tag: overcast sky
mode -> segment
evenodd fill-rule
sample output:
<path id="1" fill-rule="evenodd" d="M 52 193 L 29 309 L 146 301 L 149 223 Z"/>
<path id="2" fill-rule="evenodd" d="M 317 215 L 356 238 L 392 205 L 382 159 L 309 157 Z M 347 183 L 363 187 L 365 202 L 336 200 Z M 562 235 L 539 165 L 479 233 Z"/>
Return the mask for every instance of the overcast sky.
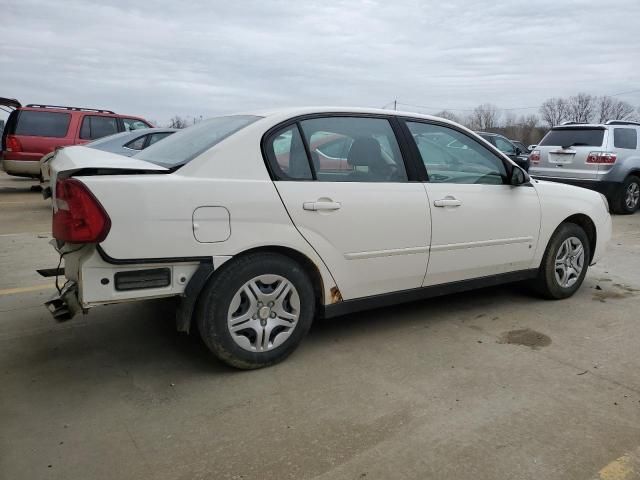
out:
<path id="1" fill-rule="evenodd" d="M 640 37 L 635 33 L 640 19 L 640 1 L 532 0 L 518 1 L 428 0 L 246 0 L 133 1 L 99 0 L 64 1 L 2 0 L 0 36 L 0 96 L 17 98 L 24 103 L 44 103 L 109 108 L 121 113 L 141 115 L 164 125 L 172 115 L 201 116 L 277 106 L 310 105 L 344 105 L 380 107 L 393 101 L 429 107 L 422 108 L 400 105 L 405 109 L 432 113 L 441 109 L 469 109 L 486 101 L 504 108 L 537 106 L 548 97 L 569 95 L 582 91 L 598 95 L 634 91 L 617 97 L 640 106 Z M 514 111 L 519 114 L 537 112 L 535 108 Z"/>

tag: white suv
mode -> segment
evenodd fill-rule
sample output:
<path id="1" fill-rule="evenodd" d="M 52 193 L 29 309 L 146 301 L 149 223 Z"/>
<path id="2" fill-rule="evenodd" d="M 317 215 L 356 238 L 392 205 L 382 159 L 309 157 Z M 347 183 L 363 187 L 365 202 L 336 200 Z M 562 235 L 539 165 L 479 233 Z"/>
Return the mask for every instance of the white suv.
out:
<path id="1" fill-rule="evenodd" d="M 440 118 L 369 109 L 308 108 L 213 118 L 181 131 L 131 158 L 81 147 L 63 148 L 52 162 L 53 230 L 67 283 L 47 305 L 56 318 L 64 319 L 97 305 L 168 296 L 180 297 L 176 327 L 184 332 L 196 325 L 209 348 L 222 360 L 238 368 L 254 368 L 272 364 L 288 356 L 304 338 L 315 316 L 334 316 L 365 309 L 510 281 L 530 280 L 544 296 L 556 299 L 570 296 L 580 287 L 588 267 L 600 258 L 612 232 L 606 200 L 598 193 L 571 186 L 534 180 L 486 141 L 462 126 Z"/>

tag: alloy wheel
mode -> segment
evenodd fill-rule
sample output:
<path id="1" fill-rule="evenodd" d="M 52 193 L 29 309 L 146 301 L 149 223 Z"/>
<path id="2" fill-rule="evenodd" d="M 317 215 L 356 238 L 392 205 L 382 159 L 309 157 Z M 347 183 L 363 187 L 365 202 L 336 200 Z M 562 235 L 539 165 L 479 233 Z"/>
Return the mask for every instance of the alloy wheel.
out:
<path id="1" fill-rule="evenodd" d="M 572 236 L 563 241 L 556 255 L 555 262 L 555 277 L 558 284 L 563 288 L 569 288 L 577 282 L 581 274 L 584 267 L 584 246 L 581 240 Z"/>
<path id="2" fill-rule="evenodd" d="M 630 183 L 627 188 L 625 194 L 625 203 L 628 209 L 635 210 L 638 206 L 640 199 L 640 186 L 635 182 Z"/>

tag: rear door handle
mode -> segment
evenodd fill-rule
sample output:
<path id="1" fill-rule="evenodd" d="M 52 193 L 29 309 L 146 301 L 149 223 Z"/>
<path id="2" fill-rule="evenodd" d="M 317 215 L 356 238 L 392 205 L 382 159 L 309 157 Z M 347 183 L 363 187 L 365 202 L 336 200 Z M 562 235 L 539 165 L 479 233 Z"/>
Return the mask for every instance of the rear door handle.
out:
<path id="1" fill-rule="evenodd" d="M 327 201 L 317 201 L 313 202 L 303 202 L 303 210 L 314 211 L 332 211 L 337 210 L 341 208 L 341 204 L 339 202 Z"/>
<path id="2" fill-rule="evenodd" d="M 448 195 L 443 199 L 439 199 L 434 201 L 434 206 L 437 207 L 457 207 L 462 205 L 462 202 L 454 197 L 455 196 Z"/>

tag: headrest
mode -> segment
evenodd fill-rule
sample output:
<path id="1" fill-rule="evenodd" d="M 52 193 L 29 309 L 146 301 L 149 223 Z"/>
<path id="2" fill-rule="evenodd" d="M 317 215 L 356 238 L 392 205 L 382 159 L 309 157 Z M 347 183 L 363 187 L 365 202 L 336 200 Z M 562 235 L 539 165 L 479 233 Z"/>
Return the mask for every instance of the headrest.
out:
<path id="1" fill-rule="evenodd" d="M 352 166 L 366 166 L 370 167 L 375 166 L 382 166 L 386 164 L 382 155 L 381 147 L 379 143 L 375 138 L 369 137 L 358 137 L 353 142 L 349 151 L 347 159 L 348 164 Z"/>

